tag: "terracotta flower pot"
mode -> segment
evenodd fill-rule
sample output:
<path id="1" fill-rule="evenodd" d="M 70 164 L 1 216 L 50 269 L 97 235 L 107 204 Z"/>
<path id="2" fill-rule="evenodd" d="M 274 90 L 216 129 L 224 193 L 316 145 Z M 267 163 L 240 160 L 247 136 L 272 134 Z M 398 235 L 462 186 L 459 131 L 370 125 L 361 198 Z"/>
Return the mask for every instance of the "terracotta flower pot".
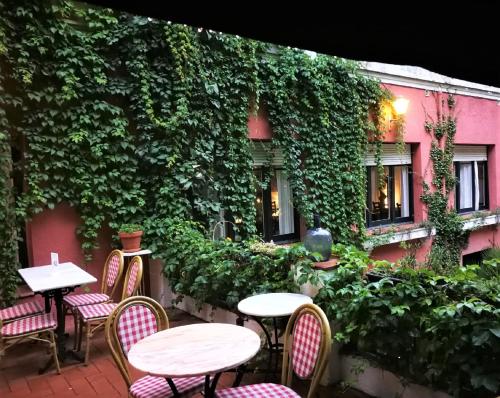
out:
<path id="1" fill-rule="evenodd" d="M 140 246 L 141 242 L 141 238 L 143 234 L 143 231 L 136 231 L 131 233 L 119 232 L 119 237 L 120 237 L 124 252 L 134 252 L 142 250 Z"/>

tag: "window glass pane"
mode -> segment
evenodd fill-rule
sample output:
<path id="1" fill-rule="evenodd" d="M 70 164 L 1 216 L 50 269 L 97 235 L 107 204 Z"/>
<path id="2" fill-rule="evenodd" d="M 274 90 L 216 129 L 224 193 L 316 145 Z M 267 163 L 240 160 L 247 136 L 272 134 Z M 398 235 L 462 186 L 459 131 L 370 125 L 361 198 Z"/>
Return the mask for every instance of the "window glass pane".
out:
<path id="1" fill-rule="evenodd" d="M 295 232 L 294 219 L 294 214 L 292 202 L 292 192 L 285 173 L 281 170 L 276 170 L 271 182 L 271 192 L 272 218 L 273 220 L 272 235 L 281 235 L 290 234 Z"/>
<path id="2" fill-rule="evenodd" d="M 389 168 L 384 165 L 384 175 L 379 179 L 376 167 L 370 167 L 370 182 L 371 188 L 369 204 L 368 205 L 370 209 L 372 221 L 388 220 L 390 216 L 389 208 L 390 198 L 388 198 L 388 186 L 387 184 L 389 172 Z"/>
<path id="3" fill-rule="evenodd" d="M 394 201 L 395 205 L 394 212 L 396 218 L 405 217 L 410 217 L 409 200 L 409 189 L 408 170 L 408 166 L 394 166 Z"/>
<path id="4" fill-rule="evenodd" d="M 261 184 L 257 184 L 256 189 L 256 197 L 255 201 L 256 215 L 256 225 L 258 234 L 263 237 L 264 235 L 264 223 L 263 200 L 263 191 L 260 185 Z M 255 173 L 257 181 L 260 182 L 262 181 L 262 175 L 261 170 L 256 170 Z"/>
<path id="5" fill-rule="evenodd" d="M 478 165 L 478 180 L 479 202 L 479 206 L 481 207 L 485 207 L 486 205 L 486 183 L 487 185 L 486 176 L 486 162 L 478 162 L 477 167 Z"/>
<path id="6" fill-rule="evenodd" d="M 472 162 L 466 162 L 468 163 L 462 162 L 464 163 L 459 163 L 460 189 L 459 195 L 460 203 L 460 209 L 467 209 L 473 207 L 473 186 L 472 181 L 473 171 Z"/>

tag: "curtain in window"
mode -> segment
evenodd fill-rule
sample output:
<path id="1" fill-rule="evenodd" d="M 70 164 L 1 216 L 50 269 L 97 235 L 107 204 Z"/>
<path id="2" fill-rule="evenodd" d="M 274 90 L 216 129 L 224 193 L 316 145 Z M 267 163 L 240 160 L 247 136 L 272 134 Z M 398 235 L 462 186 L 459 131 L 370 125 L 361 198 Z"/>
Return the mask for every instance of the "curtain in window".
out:
<path id="1" fill-rule="evenodd" d="M 473 208 L 473 183 L 472 185 L 473 177 L 473 168 L 471 163 L 459 163 L 460 171 L 460 208 L 462 209 Z"/>
<path id="2" fill-rule="evenodd" d="M 409 202 L 409 191 L 408 170 L 408 166 L 402 166 L 401 169 L 401 217 L 410 217 Z"/>
<path id="3" fill-rule="evenodd" d="M 294 217 L 292 201 L 292 193 L 285 174 L 280 170 L 276 170 L 276 177 L 278 190 L 279 222 L 279 234 L 282 235 L 287 234 L 294 233 Z"/>
<path id="4" fill-rule="evenodd" d="M 474 177 L 475 175 L 474 181 L 476 182 L 475 185 L 474 190 L 475 188 L 475 198 L 474 209 L 477 210 L 479 209 L 479 198 L 480 200 L 479 193 L 479 187 L 478 180 L 479 182 L 478 173 L 478 166 L 477 162 L 474 162 Z"/>

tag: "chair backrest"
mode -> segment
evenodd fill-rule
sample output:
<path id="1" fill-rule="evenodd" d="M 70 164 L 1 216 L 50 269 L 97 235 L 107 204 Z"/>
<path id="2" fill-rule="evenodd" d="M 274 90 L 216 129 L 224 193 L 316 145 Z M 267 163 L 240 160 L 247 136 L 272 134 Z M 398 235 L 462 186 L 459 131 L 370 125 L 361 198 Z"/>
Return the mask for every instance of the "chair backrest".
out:
<path id="1" fill-rule="evenodd" d="M 101 292 L 108 295 L 109 297 L 113 297 L 113 295 L 118 285 L 120 279 L 123 272 L 124 264 L 124 259 L 122 251 L 116 249 L 111 252 L 108 256 L 105 263 L 101 287 Z"/>
<path id="2" fill-rule="evenodd" d="M 130 386 L 132 382 L 129 374 L 127 356 L 131 346 L 140 340 L 152 334 L 170 327 L 166 312 L 160 304 L 151 298 L 142 296 L 134 296 L 121 301 L 107 319 L 105 327 L 105 336 L 112 355 L 128 387 Z"/>
<path id="3" fill-rule="evenodd" d="M 301 379 L 307 379 L 311 381 L 307 397 L 310 398 L 314 396 L 326 366 L 331 348 L 331 332 L 330 325 L 324 312 L 316 304 L 303 304 L 291 316 L 286 328 L 283 358 L 282 375 L 282 384 L 291 387 L 293 376 L 294 375 Z"/>
<path id="4" fill-rule="evenodd" d="M 123 289 L 122 293 L 121 300 L 123 300 L 136 294 L 142 280 L 143 270 L 143 264 L 141 256 L 134 256 L 130 261 L 124 281 L 123 285 Z"/>

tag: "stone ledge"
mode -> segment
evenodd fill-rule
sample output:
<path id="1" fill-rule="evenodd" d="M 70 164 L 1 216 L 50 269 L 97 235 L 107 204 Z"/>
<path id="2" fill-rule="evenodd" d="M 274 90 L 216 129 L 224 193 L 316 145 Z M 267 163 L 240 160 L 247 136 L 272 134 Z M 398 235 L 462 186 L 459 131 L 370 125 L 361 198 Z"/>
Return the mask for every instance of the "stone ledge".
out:
<path id="1" fill-rule="evenodd" d="M 426 227 L 419 227 L 410 230 L 394 232 L 395 233 L 385 233 L 378 235 L 370 235 L 374 238 L 379 238 L 383 241 L 374 243 L 368 240 L 362 245 L 366 250 L 370 250 L 378 246 L 382 246 L 390 244 L 433 236 L 437 233 L 433 227 L 430 233 Z M 500 215 L 493 214 L 485 217 L 477 217 L 464 220 L 463 230 L 472 230 L 486 226 L 500 224 Z"/>

